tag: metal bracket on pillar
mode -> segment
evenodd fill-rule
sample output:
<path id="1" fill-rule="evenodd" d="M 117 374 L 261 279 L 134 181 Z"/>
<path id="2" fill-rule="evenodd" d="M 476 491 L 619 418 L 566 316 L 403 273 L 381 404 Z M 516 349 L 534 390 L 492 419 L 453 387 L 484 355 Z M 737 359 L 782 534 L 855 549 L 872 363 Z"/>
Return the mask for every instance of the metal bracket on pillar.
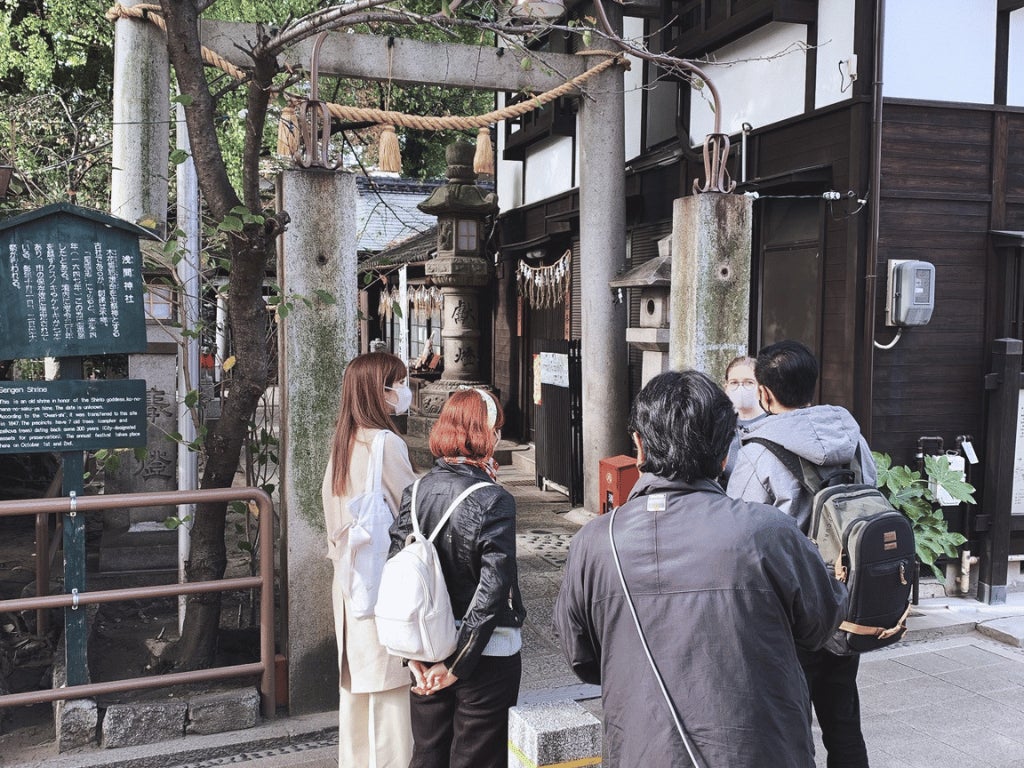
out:
<path id="1" fill-rule="evenodd" d="M 706 180 L 702 186 L 698 178 L 693 181 L 693 194 L 708 192 L 731 193 L 737 185 L 730 177 L 726 165 L 730 149 L 730 140 L 728 135 L 724 133 L 710 133 L 705 138 L 703 149 L 704 168 Z"/>
<path id="2" fill-rule="evenodd" d="M 320 49 L 327 33 L 322 31 L 316 38 L 311 56 L 310 71 L 310 98 L 301 102 L 296 108 L 296 115 L 300 144 L 292 158 L 304 168 L 318 167 L 333 170 L 341 163 L 329 161 L 331 126 L 331 117 L 327 103 L 319 100 L 318 79 Z"/>

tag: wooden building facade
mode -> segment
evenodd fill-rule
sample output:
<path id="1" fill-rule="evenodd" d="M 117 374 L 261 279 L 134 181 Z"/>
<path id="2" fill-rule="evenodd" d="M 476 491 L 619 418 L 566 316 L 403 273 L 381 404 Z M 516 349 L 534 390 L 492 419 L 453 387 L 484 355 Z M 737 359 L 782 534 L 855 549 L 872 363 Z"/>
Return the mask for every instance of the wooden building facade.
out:
<path id="1" fill-rule="evenodd" d="M 850 408 L 875 450 L 889 453 L 897 463 L 914 464 L 921 438 L 941 438 L 944 449 L 955 449 L 966 435 L 980 452 L 986 432 L 985 376 L 990 370 L 992 341 L 1024 334 L 1024 0 L 833 0 L 721 2 L 714 0 L 668 0 L 644 16 L 625 19 L 625 33 L 654 35 L 647 42 L 689 58 L 708 57 L 723 100 L 722 129 L 731 136 L 730 173 L 740 184 L 734 194 L 755 193 L 749 351 L 782 338 L 799 338 L 816 352 L 822 365 L 818 400 Z M 499 162 L 498 192 L 502 204 L 503 316 L 498 317 L 494 338 L 515 350 L 492 373 L 525 409 L 532 313 L 517 296 L 514 279 L 519 262 L 549 263 L 567 248 L 578 248 L 577 140 L 566 132 L 564 116 L 548 134 L 535 129 Z M 625 85 L 640 91 L 626 111 L 628 248 L 621 265 L 623 272 L 657 255 L 657 242 L 671 230 L 671 201 L 689 193 L 704 171 L 699 150 L 711 122 L 703 90 L 666 76 L 636 58 Z M 920 259 L 936 266 L 935 309 L 928 325 L 907 328 L 891 348 L 897 329 L 884 324 L 888 260 Z M 548 198 L 531 199 L 531 152 L 548 159 L 561 147 L 565 160 L 543 166 L 569 169 Z M 639 386 L 639 357 L 630 357 L 631 391 Z M 562 314 L 570 317 L 574 293 L 569 285 Z M 564 338 L 572 339 L 575 325 L 564 323 Z M 981 471 L 969 478 L 980 486 Z"/>

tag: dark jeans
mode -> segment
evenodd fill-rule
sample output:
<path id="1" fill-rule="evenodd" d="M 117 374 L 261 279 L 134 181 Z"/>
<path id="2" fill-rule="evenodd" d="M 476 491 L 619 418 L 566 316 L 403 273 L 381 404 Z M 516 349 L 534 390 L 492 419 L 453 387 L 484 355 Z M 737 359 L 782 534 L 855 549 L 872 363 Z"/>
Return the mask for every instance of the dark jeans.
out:
<path id="1" fill-rule="evenodd" d="M 859 699 L 856 679 L 859 666 L 859 655 L 839 656 L 823 649 L 815 652 L 800 651 L 799 655 L 809 690 L 813 707 L 822 733 L 822 740 L 827 752 L 827 768 L 868 768 L 867 752 L 861 729 Z"/>
<path id="2" fill-rule="evenodd" d="M 414 746 L 410 768 L 503 768 L 507 767 L 508 711 L 517 701 L 521 675 L 521 657 L 519 653 L 509 657 L 481 656 L 472 676 L 427 697 L 411 693 L 411 715 Z"/>

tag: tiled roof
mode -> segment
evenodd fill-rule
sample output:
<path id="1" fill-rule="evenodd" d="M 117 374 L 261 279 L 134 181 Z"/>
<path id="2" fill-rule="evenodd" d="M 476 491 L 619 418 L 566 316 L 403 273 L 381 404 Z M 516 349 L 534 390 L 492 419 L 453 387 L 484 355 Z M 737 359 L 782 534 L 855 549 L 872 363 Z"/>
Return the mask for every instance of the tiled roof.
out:
<path id="1" fill-rule="evenodd" d="M 413 235 L 424 232 L 436 225 L 436 217 L 424 213 L 417 208 L 417 204 L 424 201 L 442 181 L 427 182 L 375 175 L 371 177 L 357 176 L 358 198 L 357 218 L 358 252 L 363 255 L 376 253 Z"/>

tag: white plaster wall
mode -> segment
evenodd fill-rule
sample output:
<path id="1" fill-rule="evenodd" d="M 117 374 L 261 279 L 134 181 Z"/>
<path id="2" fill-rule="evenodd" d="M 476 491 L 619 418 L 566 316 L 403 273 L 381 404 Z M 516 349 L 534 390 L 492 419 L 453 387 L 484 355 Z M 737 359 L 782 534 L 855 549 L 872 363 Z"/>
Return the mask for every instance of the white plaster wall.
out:
<path id="1" fill-rule="evenodd" d="M 1007 105 L 1024 106 L 1024 9 L 1020 9 L 1010 13 L 1007 95 Z"/>
<path id="2" fill-rule="evenodd" d="M 883 63 L 883 94 L 887 97 L 990 104 L 994 101 L 994 82 L 997 0 L 895 0 L 886 4 Z"/>
<path id="3" fill-rule="evenodd" d="M 631 66 L 624 74 L 625 159 L 628 161 L 640 154 L 642 148 L 641 137 L 643 102 L 643 61 L 636 57 L 627 56 Z M 623 17 L 623 35 L 625 39 L 642 42 L 644 31 L 644 20 L 639 18 Z"/>
<path id="4" fill-rule="evenodd" d="M 525 177 L 525 186 L 522 203 L 526 205 L 558 194 L 573 188 L 574 184 L 573 171 L 573 161 L 574 153 L 573 142 L 570 137 L 552 137 L 534 145 L 528 150 L 523 170 Z"/>
<path id="5" fill-rule="evenodd" d="M 819 0 L 815 95 L 815 107 L 819 108 L 851 98 L 852 89 L 846 62 L 854 55 L 855 0 Z M 839 63 L 843 62 L 841 73 Z"/>
<path id="6" fill-rule="evenodd" d="M 749 122 L 755 129 L 803 113 L 806 77 L 806 52 L 799 46 L 807 40 L 807 27 L 803 25 L 774 22 L 713 53 L 716 64 L 702 66 L 718 88 L 722 101 L 722 131 L 731 134 L 739 133 L 743 122 Z M 702 144 L 706 134 L 713 131 L 714 118 L 710 105 L 710 94 L 702 94 L 691 89 L 688 94 L 691 101 L 691 144 Z"/>
<path id="7" fill-rule="evenodd" d="M 496 190 L 498 197 L 499 211 L 505 212 L 522 205 L 522 183 L 523 163 L 518 161 L 506 161 L 502 159 L 505 141 L 505 123 L 499 123 L 497 127 L 497 138 L 495 155 L 496 167 Z M 505 107 L 505 93 L 497 93 L 496 105 L 499 109 Z"/>

